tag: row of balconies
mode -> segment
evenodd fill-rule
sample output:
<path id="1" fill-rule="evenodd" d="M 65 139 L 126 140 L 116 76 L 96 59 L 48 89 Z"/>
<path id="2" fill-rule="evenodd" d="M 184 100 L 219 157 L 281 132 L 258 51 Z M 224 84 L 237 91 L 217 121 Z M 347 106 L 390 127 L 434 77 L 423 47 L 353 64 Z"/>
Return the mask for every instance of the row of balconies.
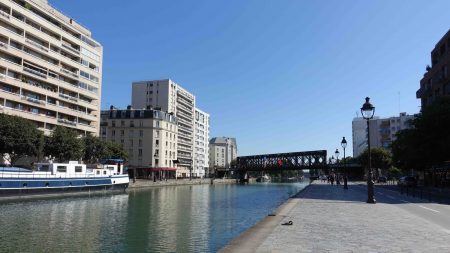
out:
<path id="1" fill-rule="evenodd" d="M 76 56 L 77 60 L 73 60 L 73 59 L 59 52 L 55 51 L 51 48 L 55 46 L 50 47 L 46 47 L 39 43 L 28 38 L 27 37 L 24 41 L 43 51 L 48 54 L 50 49 L 54 54 L 55 52 L 58 56 L 62 56 L 72 61 L 77 63 L 77 67 L 81 66 L 86 67 L 86 70 L 95 71 L 98 73 L 98 68 L 94 68 L 96 67 L 94 65 L 93 68 L 81 64 L 81 61 L 79 57 L 79 50 L 77 50 L 72 47 L 66 42 L 62 41 L 61 46 L 70 50 L 73 52 L 76 52 Z M 5 27 L 2 27 L 13 33 L 23 38 L 26 37 L 22 34 L 20 34 Z M 73 73 L 77 76 L 78 77 L 77 73 Z M 32 26 L 31 27 L 35 29 L 37 29 Z"/>
<path id="2" fill-rule="evenodd" d="M 82 44 L 88 45 L 88 46 L 93 48 L 101 46 L 91 40 L 90 38 L 89 40 L 90 43 L 86 42 L 87 38 L 81 34 L 82 33 L 76 32 L 70 31 L 70 29 L 63 26 L 60 22 L 55 19 L 54 18 L 54 22 L 60 23 L 60 27 L 54 23 L 50 21 L 45 17 L 40 16 L 39 14 L 30 9 L 25 8 L 19 4 L 15 2 L 11 2 L 20 8 L 20 10 L 30 15 L 24 15 L 27 16 L 31 16 L 35 17 L 36 22 L 40 21 L 50 27 L 56 28 L 61 32 L 64 34 L 70 35 L 70 38 L 75 38 Z M 53 29 L 49 28 L 47 29 L 51 30 Z M 62 28 L 64 27 L 65 29 Z"/>
<path id="3" fill-rule="evenodd" d="M 23 71 L 37 77 L 38 79 L 41 78 L 47 81 L 51 82 L 52 78 L 57 80 L 55 84 L 50 84 L 56 86 L 61 85 L 61 81 L 64 83 L 70 84 L 69 88 L 76 88 L 76 91 L 71 91 L 77 94 L 79 88 L 73 84 L 57 78 L 53 77 L 49 79 L 46 78 L 46 74 L 43 73 L 41 69 L 32 66 L 27 64 L 27 66 L 22 66 L 16 63 L 0 57 L 0 59 L 16 66 L 21 66 Z M 71 98 L 64 95 L 60 97 L 62 97 L 75 102 L 78 102 L 78 99 L 83 101 L 85 103 L 96 106 L 96 104 L 91 100 L 96 100 L 88 97 L 84 95 L 78 95 L 78 98 L 73 97 Z M 23 76 L 22 79 L 14 79 L 26 83 L 54 92 L 57 92 L 48 85 L 45 89 L 39 82 L 35 81 L 31 81 L 30 79 Z M 20 74 L 20 69 L 13 67 L 8 68 L 11 69 L 15 69 Z M 82 89 L 84 92 L 88 90 Z"/>

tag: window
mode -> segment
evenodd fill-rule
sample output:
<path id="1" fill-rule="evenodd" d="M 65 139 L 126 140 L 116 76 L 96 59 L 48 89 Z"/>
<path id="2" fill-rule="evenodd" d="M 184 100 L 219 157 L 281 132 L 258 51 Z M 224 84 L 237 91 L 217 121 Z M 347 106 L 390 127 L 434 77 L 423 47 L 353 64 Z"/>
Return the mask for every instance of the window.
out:
<path id="1" fill-rule="evenodd" d="M 107 171 L 103 171 L 103 174 L 106 175 L 107 173 Z"/>
<path id="2" fill-rule="evenodd" d="M 134 121 L 132 119 L 130 122 L 130 127 L 134 127 Z"/>
<path id="3" fill-rule="evenodd" d="M 112 122 L 112 127 L 115 127 L 116 125 L 114 119 Z"/>
<path id="4" fill-rule="evenodd" d="M 124 135 L 124 130 L 120 130 L 120 136 L 123 137 Z"/>
<path id="5" fill-rule="evenodd" d="M 122 120 L 121 122 L 121 126 L 124 127 L 125 125 L 125 121 Z"/>
<path id="6" fill-rule="evenodd" d="M 142 141 L 143 140 L 139 139 L 139 147 L 142 147 Z"/>
<path id="7" fill-rule="evenodd" d="M 142 157 L 142 149 L 139 149 L 138 152 L 138 156 L 141 157 Z"/>
<path id="8" fill-rule="evenodd" d="M 89 73 L 87 73 L 85 72 L 80 70 L 80 76 L 81 76 L 87 79 L 90 79 L 90 77 Z"/>
<path id="9" fill-rule="evenodd" d="M 143 130 L 140 130 L 139 132 L 139 136 L 142 137 L 143 137 Z"/>
<path id="10" fill-rule="evenodd" d="M 139 124 L 140 124 L 140 127 L 143 127 L 143 121 L 141 120 Z"/>
<path id="11" fill-rule="evenodd" d="M 157 140 L 155 142 L 157 148 L 159 145 L 159 140 Z"/>
<path id="12" fill-rule="evenodd" d="M 112 130 L 112 137 L 115 137 L 115 130 Z"/>
<path id="13" fill-rule="evenodd" d="M 67 172 L 67 166 L 57 166 L 57 172 L 59 172 L 63 173 Z"/>
<path id="14" fill-rule="evenodd" d="M 96 174 L 99 175 L 100 173 L 99 169 L 98 171 L 97 169 Z"/>
<path id="15" fill-rule="evenodd" d="M 82 171 L 82 166 L 75 166 L 75 172 L 77 173 L 81 173 Z"/>

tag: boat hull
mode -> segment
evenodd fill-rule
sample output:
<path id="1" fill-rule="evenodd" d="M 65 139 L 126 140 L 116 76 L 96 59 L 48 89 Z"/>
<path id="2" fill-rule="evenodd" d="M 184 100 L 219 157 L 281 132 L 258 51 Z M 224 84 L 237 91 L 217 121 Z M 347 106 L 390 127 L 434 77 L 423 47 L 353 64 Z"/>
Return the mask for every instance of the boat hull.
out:
<path id="1" fill-rule="evenodd" d="M 129 180 L 125 174 L 124 176 L 120 176 L 100 178 L 36 178 L 0 178 L 0 197 L 11 196 L 36 195 L 53 194 L 62 194 L 69 193 L 73 194 L 80 193 L 89 193 L 99 191 L 124 191 L 128 188 Z"/>

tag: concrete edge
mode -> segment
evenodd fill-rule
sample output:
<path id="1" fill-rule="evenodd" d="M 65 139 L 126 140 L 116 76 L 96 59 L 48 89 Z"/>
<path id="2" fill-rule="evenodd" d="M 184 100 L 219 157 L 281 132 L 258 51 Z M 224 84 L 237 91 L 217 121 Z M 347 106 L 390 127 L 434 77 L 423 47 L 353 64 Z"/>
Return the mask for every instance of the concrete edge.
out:
<path id="1" fill-rule="evenodd" d="M 238 236 L 217 252 L 224 253 L 246 253 L 255 252 L 258 248 L 273 231 L 283 220 L 290 212 L 300 201 L 301 193 L 311 186 L 311 183 L 301 190 L 296 194 L 288 199 L 285 203 L 281 204 L 273 213 L 276 216 L 267 216 L 245 231 Z"/>

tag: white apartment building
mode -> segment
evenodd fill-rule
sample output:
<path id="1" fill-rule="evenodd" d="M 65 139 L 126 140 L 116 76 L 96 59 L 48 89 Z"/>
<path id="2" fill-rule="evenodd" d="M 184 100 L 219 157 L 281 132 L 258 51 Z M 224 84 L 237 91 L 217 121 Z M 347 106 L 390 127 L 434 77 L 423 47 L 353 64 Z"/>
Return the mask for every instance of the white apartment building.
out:
<path id="1" fill-rule="evenodd" d="M 210 140 L 209 145 L 209 167 L 210 173 L 214 173 L 215 170 L 220 169 L 224 169 L 226 170 L 231 168 L 232 161 L 236 160 L 237 156 L 237 144 L 235 138 L 225 137 L 215 137 Z"/>
<path id="2" fill-rule="evenodd" d="M 81 134 L 91 133 L 97 136 L 99 131 L 103 47 L 93 39 L 90 31 L 48 4 L 46 0 L 0 0 L 0 113 L 15 115 L 31 120 L 47 135 L 57 125 L 62 125 L 76 130 Z"/>
<path id="3" fill-rule="evenodd" d="M 111 107 L 110 110 L 102 112 L 102 119 L 100 133 L 101 139 L 112 141 L 121 144 L 128 153 L 128 160 L 129 168 L 137 172 L 137 177 L 144 178 L 156 177 L 160 179 L 165 178 L 175 178 L 175 166 L 177 158 L 176 146 L 177 140 L 177 118 L 171 114 L 158 110 L 148 109 L 134 109 L 129 107 L 125 110 L 121 110 Z"/>
<path id="4" fill-rule="evenodd" d="M 195 129 L 194 158 L 194 162 L 193 177 L 205 177 L 208 170 L 209 162 L 209 127 L 210 115 L 207 113 L 195 107 Z"/>
<path id="5" fill-rule="evenodd" d="M 195 96 L 170 79 L 166 79 L 162 80 L 154 80 L 133 82 L 132 87 L 132 108 L 145 108 L 147 105 L 169 113 L 173 113 L 177 118 L 178 130 L 177 153 L 178 162 L 177 167 L 177 177 L 190 177 L 193 169 L 194 141 L 194 128 Z"/>
<path id="6" fill-rule="evenodd" d="M 382 118 L 376 117 L 370 121 L 370 135 L 371 147 L 382 147 L 390 150 L 391 143 L 396 139 L 396 135 L 398 131 L 411 128 L 410 121 L 414 119 L 414 115 L 409 115 L 403 112 L 397 117 Z M 365 119 L 359 117 L 353 119 L 352 124 L 353 150 L 353 157 L 357 157 L 367 149 L 367 123 Z"/>

